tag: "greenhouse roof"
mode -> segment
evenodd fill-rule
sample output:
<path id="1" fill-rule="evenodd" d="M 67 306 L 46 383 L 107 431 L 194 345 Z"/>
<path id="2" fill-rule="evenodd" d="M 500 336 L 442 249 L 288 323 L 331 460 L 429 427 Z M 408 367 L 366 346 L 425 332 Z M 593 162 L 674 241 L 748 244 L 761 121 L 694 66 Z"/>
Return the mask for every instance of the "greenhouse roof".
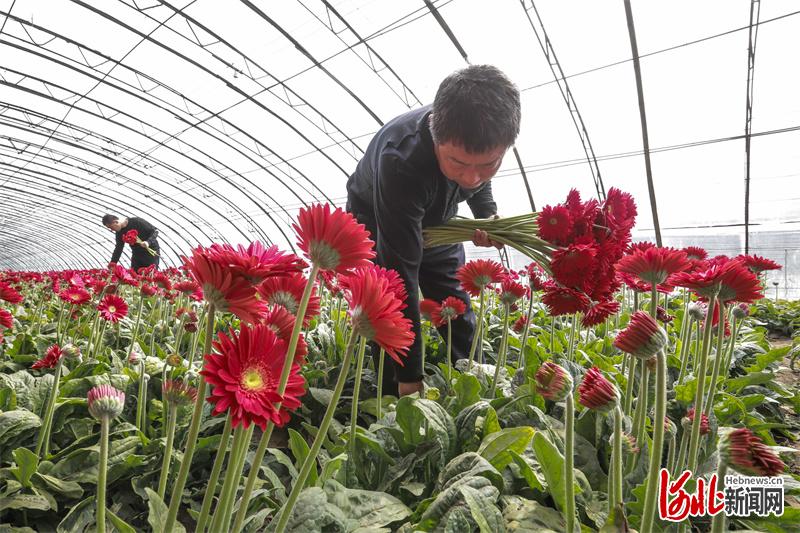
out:
<path id="1" fill-rule="evenodd" d="M 299 0 L 275 2 L 164 1 L 0 0 L 0 268 L 39 269 L 105 266 L 113 244 L 99 217 L 106 212 L 141 216 L 158 225 L 165 263 L 174 264 L 194 246 L 214 241 L 245 242 L 257 239 L 292 250 L 295 245 L 290 223 L 299 207 L 315 202 L 345 203 L 345 183 L 374 132 L 396 115 L 431 101 L 442 77 L 467 64 L 490 63 L 504 70 L 522 91 L 523 121 L 515 152 L 509 151 L 493 184 L 501 215 L 519 214 L 563 199 L 572 186 L 591 197 L 615 186 L 633 194 L 639 203 L 638 237 L 648 237 L 653 227 L 644 163 L 641 124 L 624 3 L 449 0 L 382 2 L 371 0 Z M 749 72 L 752 76 L 752 101 L 749 232 L 770 232 L 769 245 L 753 237 L 749 252 L 765 254 L 800 250 L 800 154 L 794 152 L 800 138 L 800 70 L 791 67 L 800 44 L 800 12 L 794 2 L 633 2 L 658 215 L 664 236 L 734 235 L 717 253 L 740 253 L 745 231 L 745 141 Z M 756 43 L 753 70 L 748 69 L 748 46 Z"/>

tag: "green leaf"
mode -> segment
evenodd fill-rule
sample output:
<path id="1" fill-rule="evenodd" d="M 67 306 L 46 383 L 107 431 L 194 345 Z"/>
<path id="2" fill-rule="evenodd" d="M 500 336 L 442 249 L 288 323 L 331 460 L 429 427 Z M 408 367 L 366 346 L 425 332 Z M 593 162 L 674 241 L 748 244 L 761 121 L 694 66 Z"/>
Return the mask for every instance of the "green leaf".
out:
<path id="1" fill-rule="evenodd" d="M 550 507 L 545 506 L 533 500 L 528 500 L 518 496 L 502 496 L 503 517 L 506 525 L 507 531 L 519 533 L 560 533 L 566 531 L 566 524 L 561 513 Z"/>
<path id="2" fill-rule="evenodd" d="M 772 363 L 782 360 L 791 349 L 790 345 L 784 347 L 773 349 L 766 353 L 756 355 L 756 363 L 750 366 L 745 368 L 746 372 L 750 373 L 763 371 Z"/>
<path id="3" fill-rule="evenodd" d="M 334 480 L 327 480 L 323 488 L 327 497 L 328 502 L 341 509 L 346 517 L 347 531 L 353 531 L 362 528 L 380 528 L 402 520 L 411 515 L 411 510 L 398 499 L 386 493 L 356 489 L 349 489 Z"/>
<path id="4" fill-rule="evenodd" d="M 493 533 L 504 532 L 505 528 L 500 511 L 492 501 L 484 498 L 482 494 L 475 489 L 467 485 L 459 487 L 462 493 L 472 516 L 478 526 L 481 533 Z"/>
<path id="5" fill-rule="evenodd" d="M 292 533 L 321 532 L 342 533 L 346 531 L 345 523 L 346 519 L 343 512 L 336 506 L 328 503 L 326 494 L 321 487 L 311 487 L 303 490 L 300 494 L 287 522 L 285 533 Z M 273 526 L 267 531 L 275 531 Z"/>
<path id="6" fill-rule="evenodd" d="M 454 413 L 458 413 L 467 407 L 481 400 L 480 394 L 481 388 L 479 380 L 473 374 L 461 374 L 456 381 L 454 388 L 456 395 L 457 402 L 454 407 Z"/>
<path id="7" fill-rule="evenodd" d="M 299 470 L 301 466 L 304 462 L 310 451 L 310 448 L 304 438 L 296 431 L 292 429 L 288 429 L 289 439 L 289 446 L 295 458 L 295 467 Z M 318 474 L 316 460 L 315 463 L 312 467 L 306 480 L 304 487 L 314 486 L 317 484 Z"/>
<path id="8" fill-rule="evenodd" d="M 119 533 L 136 533 L 136 530 L 126 522 L 120 518 L 109 509 L 106 509 L 106 515 L 108 520 Z"/>
<path id="9" fill-rule="evenodd" d="M 507 428 L 489 435 L 485 438 L 478 449 L 478 453 L 489 461 L 497 470 L 501 471 L 513 460 L 509 452 L 513 450 L 518 453 L 522 453 L 527 447 L 536 432 L 532 427 L 527 426 Z"/>
<path id="10" fill-rule="evenodd" d="M 500 426 L 496 410 L 491 406 L 487 411 L 483 426 L 482 435 L 483 438 L 493 433 L 501 431 L 501 426 Z"/>
<path id="11" fill-rule="evenodd" d="M 13 454 L 17 467 L 9 469 L 24 488 L 31 488 L 31 478 L 37 470 L 39 461 L 38 456 L 26 448 L 18 448 L 14 450 Z"/>
<path id="12" fill-rule="evenodd" d="M 726 389 L 735 394 L 745 387 L 752 385 L 757 385 L 767 383 L 773 380 L 775 377 L 774 373 L 770 371 L 763 371 L 761 372 L 754 372 L 740 377 L 727 379 L 725 382 Z"/>
<path id="13" fill-rule="evenodd" d="M 41 426 L 41 420 L 36 414 L 24 409 L 17 409 L 17 410 L 0 413 L 0 450 L 13 450 L 16 446 L 13 444 L 20 443 L 33 433 L 35 429 Z"/>
<path id="14" fill-rule="evenodd" d="M 513 450 L 509 451 L 513 462 L 519 467 L 520 474 L 527 483 L 530 488 L 534 490 L 538 490 L 544 492 L 545 488 L 541 481 L 528 463 L 525 458 Z"/>
<path id="15" fill-rule="evenodd" d="M 57 533 L 84 533 L 88 527 L 95 523 L 95 503 L 96 499 L 95 495 L 91 495 L 72 507 L 68 513 L 57 527 Z"/>
<path id="16" fill-rule="evenodd" d="M 564 458 L 553 443 L 548 440 L 541 432 L 537 432 L 533 437 L 533 448 L 538 461 L 542 468 L 549 491 L 555 502 L 558 509 L 560 510 L 565 508 L 565 499 Z M 575 481 L 574 486 L 576 496 L 582 492 L 579 484 Z"/>
<path id="17" fill-rule="evenodd" d="M 333 479 L 333 478 L 341 467 L 348 456 L 343 453 L 331 458 L 325 462 L 321 473 L 319 479 L 323 483 L 329 479 Z"/>
<path id="18" fill-rule="evenodd" d="M 0 498 L 0 511 L 3 511 L 7 509 L 26 509 L 47 511 L 51 509 L 51 505 L 47 498 L 40 495 L 28 494 L 16 494 L 6 497 Z"/>
<path id="19" fill-rule="evenodd" d="M 498 490 L 502 491 L 504 487 L 504 481 L 501 474 L 488 460 L 474 452 L 465 452 L 451 460 L 440 473 L 435 493 L 446 489 L 465 478 L 478 476 L 483 477 L 491 481 Z"/>
<path id="20" fill-rule="evenodd" d="M 153 531 L 156 532 L 164 531 L 164 527 L 167 519 L 168 509 L 166 505 L 156 492 L 149 488 L 144 488 L 148 498 L 148 516 L 147 520 Z M 185 533 L 185 529 L 180 523 L 176 521 L 175 525 L 171 531 L 174 533 Z"/>
<path id="21" fill-rule="evenodd" d="M 84 491 L 78 483 L 71 481 L 64 481 L 52 476 L 36 472 L 33 477 L 34 483 L 38 486 L 42 486 L 47 489 L 47 490 L 71 499 L 76 499 L 81 497 Z"/>

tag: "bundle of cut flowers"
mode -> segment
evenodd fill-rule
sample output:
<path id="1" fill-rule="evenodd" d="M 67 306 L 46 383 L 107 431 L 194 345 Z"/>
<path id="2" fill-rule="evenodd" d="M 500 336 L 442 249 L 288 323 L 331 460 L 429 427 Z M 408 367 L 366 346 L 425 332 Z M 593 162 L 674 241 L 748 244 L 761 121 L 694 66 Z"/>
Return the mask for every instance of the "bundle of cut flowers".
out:
<path id="1" fill-rule="evenodd" d="M 424 230 L 426 247 L 471 240 L 476 229 L 485 231 L 490 239 L 516 249 L 530 258 L 553 277 L 545 283 L 543 301 L 554 315 L 584 313 L 584 321 L 599 323 L 616 310 L 611 299 L 619 287 L 614 266 L 629 245 L 637 211 L 632 195 L 611 187 L 603 203 L 594 200 L 582 201 L 579 192 L 572 189 L 563 204 L 544 207 L 541 211 L 507 218 L 473 220 L 460 218 L 455 218 L 440 226 Z"/>

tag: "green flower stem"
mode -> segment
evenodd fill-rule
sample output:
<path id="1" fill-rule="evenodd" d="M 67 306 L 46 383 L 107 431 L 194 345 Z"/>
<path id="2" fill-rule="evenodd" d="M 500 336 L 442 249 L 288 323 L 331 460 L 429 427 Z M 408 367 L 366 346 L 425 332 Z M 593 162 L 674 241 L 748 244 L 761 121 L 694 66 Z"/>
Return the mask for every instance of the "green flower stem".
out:
<path id="1" fill-rule="evenodd" d="M 699 322 L 689 318 L 684 332 L 682 330 L 681 359 L 681 366 L 677 382 L 681 383 L 685 377 L 688 367 L 688 363 L 690 351 L 689 347 L 691 343 L 691 332 L 697 323 L 699 329 Z"/>
<path id="2" fill-rule="evenodd" d="M 95 311 L 95 316 L 93 320 L 89 338 L 87 344 L 87 357 L 91 357 L 93 353 L 93 350 L 96 339 L 95 339 L 98 327 L 99 327 L 100 315 L 98 311 Z"/>
<path id="3" fill-rule="evenodd" d="M 64 307 L 64 303 L 63 299 L 60 303 L 58 319 L 57 323 L 56 336 L 56 344 L 60 344 L 61 340 L 61 328 L 63 316 Z"/>
<path id="4" fill-rule="evenodd" d="M 37 304 L 37 308 L 34 317 L 36 321 L 35 330 L 32 336 L 36 338 L 40 335 L 42 312 L 45 301 L 45 294 L 43 289 Z"/>
<path id="5" fill-rule="evenodd" d="M 276 393 L 282 397 L 285 391 L 294 361 L 295 353 L 303 325 L 303 321 L 319 270 L 318 265 L 312 264 L 312 268 L 298 306 L 294 325 L 285 356 L 281 375 Z M 258 477 L 259 470 L 272 433 L 274 424 L 269 422 L 266 429 L 263 433 L 247 478 L 242 496 L 242 504 L 237 513 L 234 523 L 234 530 L 238 530 L 244 522 L 246 516 L 247 504 Z M 275 406 L 276 411 L 280 409 L 280 403 Z"/>
<path id="6" fill-rule="evenodd" d="M 193 364 L 199 342 L 200 337 L 200 333 L 199 329 L 193 333 L 193 341 L 191 351 L 189 355 L 188 362 L 188 368 L 191 369 L 193 368 Z M 202 312 L 199 318 L 199 322 L 202 323 L 205 318 Z"/>
<path id="7" fill-rule="evenodd" d="M 689 437 L 689 429 L 683 429 L 678 453 L 676 462 L 670 468 L 670 476 L 677 476 L 683 469 L 686 462 L 686 455 L 688 447 Z"/>
<path id="8" fill-rule="evenodd" d="M 652 531 L 655 515 L 658 488 L 659 472 L 662 462 L 662 456 L 665 430 L 664 421 L 666 414 L 666 356 L 662 348 L 656 356 L 655 411 L 653 426 L 653 437 L 651 449 L 644 508 L 640 531 Z"/>
<path id="9" fill-rule="evenodd" d="M 726 529 L 726 515 L 724 511 L 723 511 L 713 516 L 712 522 L 711 533 L 723 533 Z M 718 464 L 717 473 L 717 491 L 724 491 L 725 481 L 725 477 L 727 473 L 727 462 L 721 459 Z"/>
<path id="10" fill-rule="evenodd" d="M 425 329 L 425 325 L 421 321 L 420 326 L 420 332 L 421 336 L 420 340 L 421 360 L 421 365 L 424 376 L 425 363 L 426 361 L 426 345 L 425 338 L 426 340 Z"/>
<path id="11" fill-rule="evenodd" d="M 383 348 L 380 349 L 378 368 L 377 381 L 377 394 L 376 417 L 379 421 L 382 417 L 382 409 L 383 387 L 383 380 L 385 361 L 385 352 Z M 449 357 L 449 350 L 448 355 Z"/>
<path id="12" fill-rule="evenodd" d="M 567 360 L 571 362 L 573 361 L 574 348 L 575 344 L 576 331 L 577 319 L 577 313 L 572 315 L 571 326 L 568 349 Z"/>
<path id="13" fill-rule="evenodd" d="M 55 406 L 59 391 L 59 384 L 62 370 L 63 358 L 60 358 L 55 368 L 53 386 L 50 390 L 43 419 L 44 421 L 38 435 L 35 454 L 42 460 L 46 458 L 49 452 L 49 439 L 54 416 Z"/>
<path id="14" fill-rule="evenodd" d="M 89 357 L 98 358 L 102 352 L 104 342 L 104 338 L 105 330 L 107 326 L 107 321 L 103 319 L 99 327 L 99 333 L 91 354 Z"/>
<path id="15" fill-rule="evenodd" d="M 495 371 L 494 376 L 489 394 L 489 399 L 494 399 L 496 394 L 496 387 L 501 367 L 505 366 L 505 355 L 508 337 L 508 333 L 509 325 L 508 327 L 509 305 L 504 303 L 504 312 L 503 319 L 504 327 L 495 365 Z"/>
<path id="16" fill-rule="evenodd" d="M 171 533 L 175 525 L 180 504 L 197 442 L 202 416 L 202 412 L 206 394 L 206 381 L 201 378 L 198 383 L 197 394 L 187 438 L 187 442 L 180 468 L 170 500 L 167 518 L 162 533 Z M 204 353 L 210 353 L 211 347 L 211 342 L 214 332 L 215 308 L 213 303 L 208 303 L 208 310 L 204 344 Z"/>
<path id="17" fill-rule="evenodd" d="M 177 419 L 177 404 L 170 404 L 167 416 L 167 436 L 162 467 L 159 480 L 158 491 L 159 496 L 164 500 L 169 471 Z"/>
<path id="18" fill-rule="evenodd" d="M 699 410 L 704 398 L 705 379 L 708 355 L 710 350 L 712 326 L 716 302 L 716 293 L 709 298 L 704 325 L 702 350 L 699 355 L 699 361 L 696 367 L 696 386 L 694 406 L 695 406 L 695 415 L 692 423 L 690 436 L 688 455 L 688 469 L 693 472 L 697 465 L 699 452 L 700 428 L 701 417 Z"/>
<path id="19" fill-rule="evenodd" d="M 108 416 L 103 416 L 100 421 L 101 426 L 100 449 L 100 453 L 98 471 L 96 501 L 97 502 L 96 517 L 97 533 L 105 533 L 106 529 L 105 517 L 106 513 L 106 488 L 109 442 L 109 432 L 110 420 Z"/>
<path id="20" fill-rule="evenodd" d="M 247 451 L 249 443 L 248 435 L 250 432 L 241 425 L 233 431 L 234 437 L 228 462 L 228 466 L 221 493 L 220 498 L 215 509 L 213 521 L 211 527 L 211 532 L 218 532 L 227 531 L 230 520 L 229 510 L 232 506 L 233 499 L 238 488 L 238 482 L 241 477 L 238 467 L 243 456 Z"/>
<path id="21" fill-rule="evenodd" d="M 555 329 L 556 318 L 552 316 L 550 318 L 550 354 L 553 355 L 554 351 Z"/>
<path id="22" fill-rule="evenodd" d="M 449 392 L 452 388 L 452 334 L 451 319 L 448 317 L 447 326 L 447 348 L 446 357 L 448 372 L 447 380 L 448 384 L 448 390 Z M 379 381 L 379 387 L 381 386 Z"/>
<path id="23" fill-rule="evenodd" d="M 620 407 L 618 404 L 614 410 L 614 434 L 612 446 L 612 453 L 611 470 L 609 478 L 609 484 L 608 495 L 610 503 L 609 510 L 616 508 L 622 501 L 622 419 L 623 415 Z"/>
<path id="24" fill-rule="evenodd" d="M 139 382 L 137 402 L 137 407 L 136 424 L 140 432 L 144 432 L 144 416 L 146 397 L 145 364 L 145 357 L 142 355 L 139 362 Z"/>
<path id="25" fill-rule="evenodd" d="M 468 369 L 471 369 L 475 356 L 483 325 L 483 317 L 485 305 L 484 296 L 485 289 L 481 288 L 479 299 L 479 314 L 476 321 L 476 330 L 474 333 L 469 355 Z"/>
<path id="26" fill-rule="evenodd" d="M 532 312 L 534 300 L 532 289 L 531 290 L 531 296 L 529 300 L 528 310 L 524 327 L 523 335 L 521 340 L 519 357 L 518 355 L 516 368 L 524 367 L 526 365 L 525 356 L 525 349 L 529 333 Z"/>
<path id="27" fill-rule="evenodd" d="M 668 442 L 667 467 L 668 471 L 672 473 L 672 468 L 674 467 L 676 455 L 676 435 L 671 433 L 670 432 Z"/>
<path id="28" fill-rule="evenodd" d="M 226 454 L 232 430 L 230 413 L 227 417 L 220 442 L 212 469 L 211 474 L 203 500 L 201 510 L 197 522 L 196 533 L 204 533 L 206 527 L 214 497 L 217 493 L 219 478 Z"/>
<path id="29" fill-rule="evenodd" d="M 624 414 L 629 417 L 631 413 L 633 394 L 633 387 L 635 379 L 635 371 L 637 364 L 637 359 L 631 355 L 627 354 L 628 364 L 627 382 L 626 384 L 624 406 Z"/>
<path id="30" fill-rule="evenodd" d="M 708 394 L 705 402 L 704 413 L 707 417 L 710 415 L 716 391 L 719 374 L 722 360 L 725 358 L 723 351 L 725 327 L 725 302 L 718 302 L 720 309 L 720 318 L 718 326 L 717 341 L 714 364 Z"/>
<path id="31" fill-rule="evenodd" d="M 346 381 L 352 359 L 352 354 L 356 339 L 356 335 L 351 332 L 349 341 L 346 347 L 340 372 L 331 398 L 322 421 L 310 450 L 303 463 L 285 504 L 276 520 L 276 533 L 285 533 L 285 529 L 294 507 L 311 469 L 316 465 L 317 456 L 326 437 Z M 360 349 L 366 346 L 362 342 Z"/>
<path id="32" fill-rule="evenodd" d="M 576 507 L 575 503 L 574 480 L 574 402 L 572 390 L 566 397 L 565 426 L 565 460 L 564 464 L 565 494 L 565 509 L 566 531 L 569 533 L 574 533 L 575 529 Z"/>
<path id="33" fill-rule="evenodd" d="M 648 401 L 649 383 L 649 370 L 645 361 L 638 361 L 641 366 L 641 374 L 636 408 L 634 412 L 633 430 L 637 441 L 641 445 L 644 434 L 646 415 Z M 628 465 L 628 471 L 630 472 L 635 463 L 635 455 L 630 455 Z"/>
<path id="34" fill-rule="evenodd" d="M 363 364 L 366 342 L 366 338 L 362 336 L 359 347 L 358 358 L 356 361 L 356 367 L 354 379 L 353 397 L 351 403 L 351 413 L 348 446 L 348 462 L 354 470 L 355 465 L 356 443 L 357 422 L 359 397 L 360 387 L 363 369 Z"/>
<path id="35" fill-rule="evenodd" d="M 726 349 L 725 361 L 724 368 L 729 371 L 733 353 L 735 348 L 735 344 L 738 337 L 739 331 L 743 320 L 737 320 L 734 316 L 733 321 L 732 334 Z"/>

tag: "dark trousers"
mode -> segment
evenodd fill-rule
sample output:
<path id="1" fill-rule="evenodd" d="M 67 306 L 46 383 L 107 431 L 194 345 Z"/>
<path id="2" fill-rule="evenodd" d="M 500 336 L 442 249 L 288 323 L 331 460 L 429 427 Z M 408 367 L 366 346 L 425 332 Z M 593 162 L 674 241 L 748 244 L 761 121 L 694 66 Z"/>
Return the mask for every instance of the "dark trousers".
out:
<path id="1" fill-rule="evenodd" d="M 439 302 L 450 296 L 454 296 L 466 302 L 467 310 L 465 314 L 451 321 L 451 333 L 452 339 L 451 360 L 467 359 L 472 340 L 476 327 L 476 318 L 471 306 L 468 294 L 464 292 L 455 274 L 465 261 L 464 247 L 459 243 L 428 248 L 424 250 L 419 272 L 419 285 L 424 298 L 429 298 Z M 389 356 L 385 356 L 383 386 L 384 394 L 398 396 L 398 389 L 395 373 L 396 363 Z M 372 342 L 371 344 L 376 370 L 379 360 L 380 348 Z M 437 328 L 445 342 L 447 338 L 447 324 Z"/>
<path id="2" fill-rule="evenodd" d="M 153 256 L 147 250 L 140 248 L 132 250 L 131 265 L 131 269 L 137 271 L 142 268 L 154 265 L 155 270 L 158 270 L 160 260 L 160 249 L 157 243 L 150 248 L 159 255 Z"/>

